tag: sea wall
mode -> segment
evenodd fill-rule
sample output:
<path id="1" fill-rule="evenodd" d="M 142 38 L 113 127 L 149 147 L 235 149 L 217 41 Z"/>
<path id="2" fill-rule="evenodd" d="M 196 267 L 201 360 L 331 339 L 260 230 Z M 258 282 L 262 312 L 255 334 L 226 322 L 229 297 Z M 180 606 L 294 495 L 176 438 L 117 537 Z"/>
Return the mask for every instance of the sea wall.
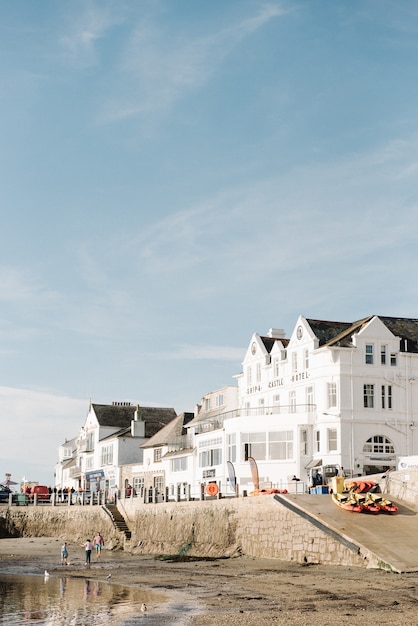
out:
<path id="1" fill-rule="evenodd" d="M 110 519 L 99 506 L 87 507 L 7 507 L 0 509 L 0 536 L 5 536 L 5 529 L 16 536 L 53 536 L 81 542 L 99 530 L 105 536 L 107 548 L 123 548 L 137 554 L 180 555 L 221 558 L 242 555 L 291 561 L 310 564 L 315 563 L 361 566 L 370 565 L 367 555 L 362 555 L 273 499 L 273 495 L 258 498 L 243 498 L 195 502 L 165 503 L 143 506 L 128 513 L 123 510 L 132 534 L 131 541 L 127 543 L 122 533 L 114 529 Z"/>
<path id="2" fill-rule="evenodd" d="M 132 532 L 130 550 L 135 553 L 152 554 L 185 554 L 193 556 L 221 557 L 243 555 L 304 563 L 316 563 L 361 566 L 366 566 L 365 556 L 348 547 L 302 517 L 275 501 L 272 495 L 258 498 L 243 498 L 185 503 L 163 503 L 152 506 L 144 506 L 134 512 L 129 522 Z"/>
<path id="3" fill-rule="evenodd" d="M 112 521 L 100 506 L 68 507 L 69 506 L 55 507 L 42 505 L 38 506 L 17 507 L 0 506 L 0 537 L 55 537 L 79 542 L 83 542 L 88 538 L 92 539 L 98 530 L 106 537 L 106 547 L 110 549 L 122 548 L 124 544 L 124 536 L 114 528 Z"/>

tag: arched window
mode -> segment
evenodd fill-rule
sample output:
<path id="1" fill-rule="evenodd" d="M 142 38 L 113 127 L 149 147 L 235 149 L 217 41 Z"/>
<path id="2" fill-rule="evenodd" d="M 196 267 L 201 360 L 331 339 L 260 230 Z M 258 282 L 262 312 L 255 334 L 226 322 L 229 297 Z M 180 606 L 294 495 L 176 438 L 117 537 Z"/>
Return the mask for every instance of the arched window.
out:
<path id="1" fill-rule="evenodd" d="M 363 453 L 388 454 L 394 454 L 395 452 L 394 447 L 391 441 L 387 437 L 380 435 L 376 435 L 369 438 L 365 444 L 363 448 Z"/>

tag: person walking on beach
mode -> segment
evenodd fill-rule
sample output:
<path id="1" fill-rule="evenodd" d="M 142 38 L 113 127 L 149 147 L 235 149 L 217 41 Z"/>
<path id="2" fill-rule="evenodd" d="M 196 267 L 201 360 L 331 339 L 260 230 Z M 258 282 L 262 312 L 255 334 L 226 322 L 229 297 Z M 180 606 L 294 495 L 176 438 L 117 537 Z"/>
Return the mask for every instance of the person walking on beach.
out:
<path id="1" fill-rule="evenodd" d="M 87 539 L 85 543 L 83 546 L 85 549 L 85 560 L 86 566 L 90 567 L 91 559 L 91 553 L 93 549 L 93 545 L 90 539 Z"/>
<path id="2" fill-rule="evenodd" d="M 68 553 L 67 543 L 65 541 L 61 548 L 61 565 L 67 565 Z"/>
<path id="3" fill-rule="evenodd" d="M 95 547 L 97 559 L 100 560 L 102 547 L 104 546 L 104 539 L 100 532 L 97 532 L 94 538 L 93 543 Z"/>

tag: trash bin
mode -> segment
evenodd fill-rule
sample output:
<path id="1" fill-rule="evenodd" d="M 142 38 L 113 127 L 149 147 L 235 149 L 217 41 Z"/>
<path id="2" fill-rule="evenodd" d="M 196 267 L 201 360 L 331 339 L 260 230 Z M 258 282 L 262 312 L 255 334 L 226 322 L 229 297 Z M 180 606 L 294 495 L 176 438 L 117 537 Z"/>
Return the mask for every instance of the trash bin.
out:
<path id="1" fill-rule="evenodd" d="M 332 489 L 333 493 L 343 493 L 344 489 L 344 482 L 345 480 L 343 476 L 335 476 L 331 479 Z"/>
<path id="2" fill-rule="evenodd" d="M 17 506 L 24 506 L 28 505 L 29 498 L 28 498 L 27 494 L 23 493 L 18 493 L 13 496 L 13 503 Z"/>

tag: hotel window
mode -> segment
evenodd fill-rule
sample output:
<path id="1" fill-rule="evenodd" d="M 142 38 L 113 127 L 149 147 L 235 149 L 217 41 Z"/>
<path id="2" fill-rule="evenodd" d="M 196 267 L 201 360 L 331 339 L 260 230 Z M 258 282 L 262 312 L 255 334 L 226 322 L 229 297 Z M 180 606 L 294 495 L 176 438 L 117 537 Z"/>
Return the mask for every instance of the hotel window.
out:
<path id="1" fill-rule="evenodd" d="M 205 398 L 204 401 L 204 410 L 206 411 L 210 411 L 211 406 L 211 402 L 210 398 Z"/>
<path id="2" fill-rule="evenodd" d="M 154 451 L 154 462 L 161 462 L 162 456 L 162 448 L 155 448 Z"/>
<path id="3" fill-rule="evenodd" d="M 307 456 L 308 452 L 308 431 L 304 429 L 300 431 L 300 451 L 301 455 Z"/>
<path id="4" fill-rule="evenodd" d="M 338 450 L 337 449 L 337 429 L 328 429 L 328 450 L 329 452 Z"/>
<path id="5" fill-rule="evenodd" d="M 244 460 L 246 456 L 246 452 L 248 452 L 248 456 L 250 456 L 257 460 L 266 460 L 266 432 L 256 432 L 254 433 L 242 433 L 241 437 L 241 441 L 242 459 Z"/>
<path id="6" fill-rule="evenodd" d="M 321 451 L 320 440 L 320 431 L 318 430 L 316 430 L 314 434 L 315 440 L 315 452 L 319 453 Z"/>
<path id="7" fill-rule="evenodd" d="M 251 386 L 252 382 L 252 372 L 251 367 L 247 367 L 247 386 Z"/>
<path id="8" fill-rule="evenodd" d="M 258 402 L 258 415 L 264 415 L 265 410 L 264 409 L 264 398 L 260 398 Z"/>
<path id="9" fill-rule="evenodd" d="M 306 400 L 307 410 L 310 412 L 314 410 L 314 393 L 313 386 L 310 386 L 306 388 Z"/>
<path id="10" fill-rule="evenodd" d="M 374 408 L 374 385 L 372 384 L 364 384 L 363 388 L 363 392 L 364 408 Z"/>
<path id="11" fill-rule="evenodd" d="M 327 392 L 328 404 L 328 408 L 333 408 L 337 407 L 337 388 L 336 383 L 332 382 L 327 384 Z"/>
<path id="12" fill-rule="evenodd" d="M 373 354 L 374 346 L 371 344 L 366 344 L 365 349 L 365 363 L 368 364 L 373 364 L 374 360 L 374 352 Z"/>
<path id="13" fill-rule="evenodd" d="M 392 366 L 396 366 L 397 364 L 397 355 L 395 353 L 391 353 L 390 358 L 390 365 Z"/>
<path id="14" fill-rule="evenodd" d="M 297 352 L 293 352 L 292 355 L 292 372 L 295 373 L 298 371 L 297 368 L 298 367 L 297 360 Z"/>
<path id="15" fill-rule="evenodd" d="M 269 459 L 280 460 L 286 460 L 293 459 L 293 431 L 284 431 L 280 432 L 268 432 L 269 442 Z"/>
<path id="16" fill-rule="evenodd" d="M 309 370 L 309 351 L 307 348 L 304 352 L 304 363 L 306 371 L 308 368 Z"/>
<path id="17" fill-rule="evenodd" d="M 247 416 L 249 416 L 251 412 L 250 402 L 246 402 L 244 406 L 244 414 Z"/>
<path id="18" fill-rule="evenodd" d="M 277 394 L 273 396 L 273 413 L 275 414 L 280 413 L 280 395 Z"/>
<path id="19" fill-rule="evenodd" d="M 381 345 L 381 365 L 386 365 L 387 359 L 387 346 L 385 345 Z"/>
<path id="20" fill-rule="evenodd" d="M 375 435 L 367 440 L 367 441 L 363 448 L 363 453 L 388 454 L 394 454 L 394 447 L 391 441 L 385 436 Z"/>
<path id="21" fill-rule="evenodd" d="M 289 399 L 290 411 L 291 413 L 295 413 L 296 411 L 296 393 L 295 391 L 291 391 L 289 395 Z"/>
<path id="22" fill-rule="evenodd" d="M 393 408 L 392 403 L 392 386 L 390 385 L 382 385 L 381 390 L 381 408 L 384 409 L 389 409 L 389 410 Z"/>
<path id="23" fill-rule="evenodd" d="M 227 460 L 233 463 L 236 462 L 237 458 L 237 448 L 236 439 L 237 441 L 236 433 L 231 433 L 233 434 L 228 434 L 227 439 L 227 452 L 228 458 Z"/>
<path id="24" fill-rule="evenodd" d="M 279 360 L 278 358 L 274 358 L 273 367 L 274 365 L 274 377 L 277 378 L 279 377 Z"/>
<path id="25" fill-rule="evenodd" d="M 261 363 L 257 363 L 256 370 L 256 375 L 257 383 L 260 383 L 261 381 Z"/>
<path id="26" fill-rule="evenodd" d="M 214 449 L 211 449 L 200 452 L 199 457 L 199 467 L 209 467 L 222 464 L 222 451 L 219 447 Z"/>

